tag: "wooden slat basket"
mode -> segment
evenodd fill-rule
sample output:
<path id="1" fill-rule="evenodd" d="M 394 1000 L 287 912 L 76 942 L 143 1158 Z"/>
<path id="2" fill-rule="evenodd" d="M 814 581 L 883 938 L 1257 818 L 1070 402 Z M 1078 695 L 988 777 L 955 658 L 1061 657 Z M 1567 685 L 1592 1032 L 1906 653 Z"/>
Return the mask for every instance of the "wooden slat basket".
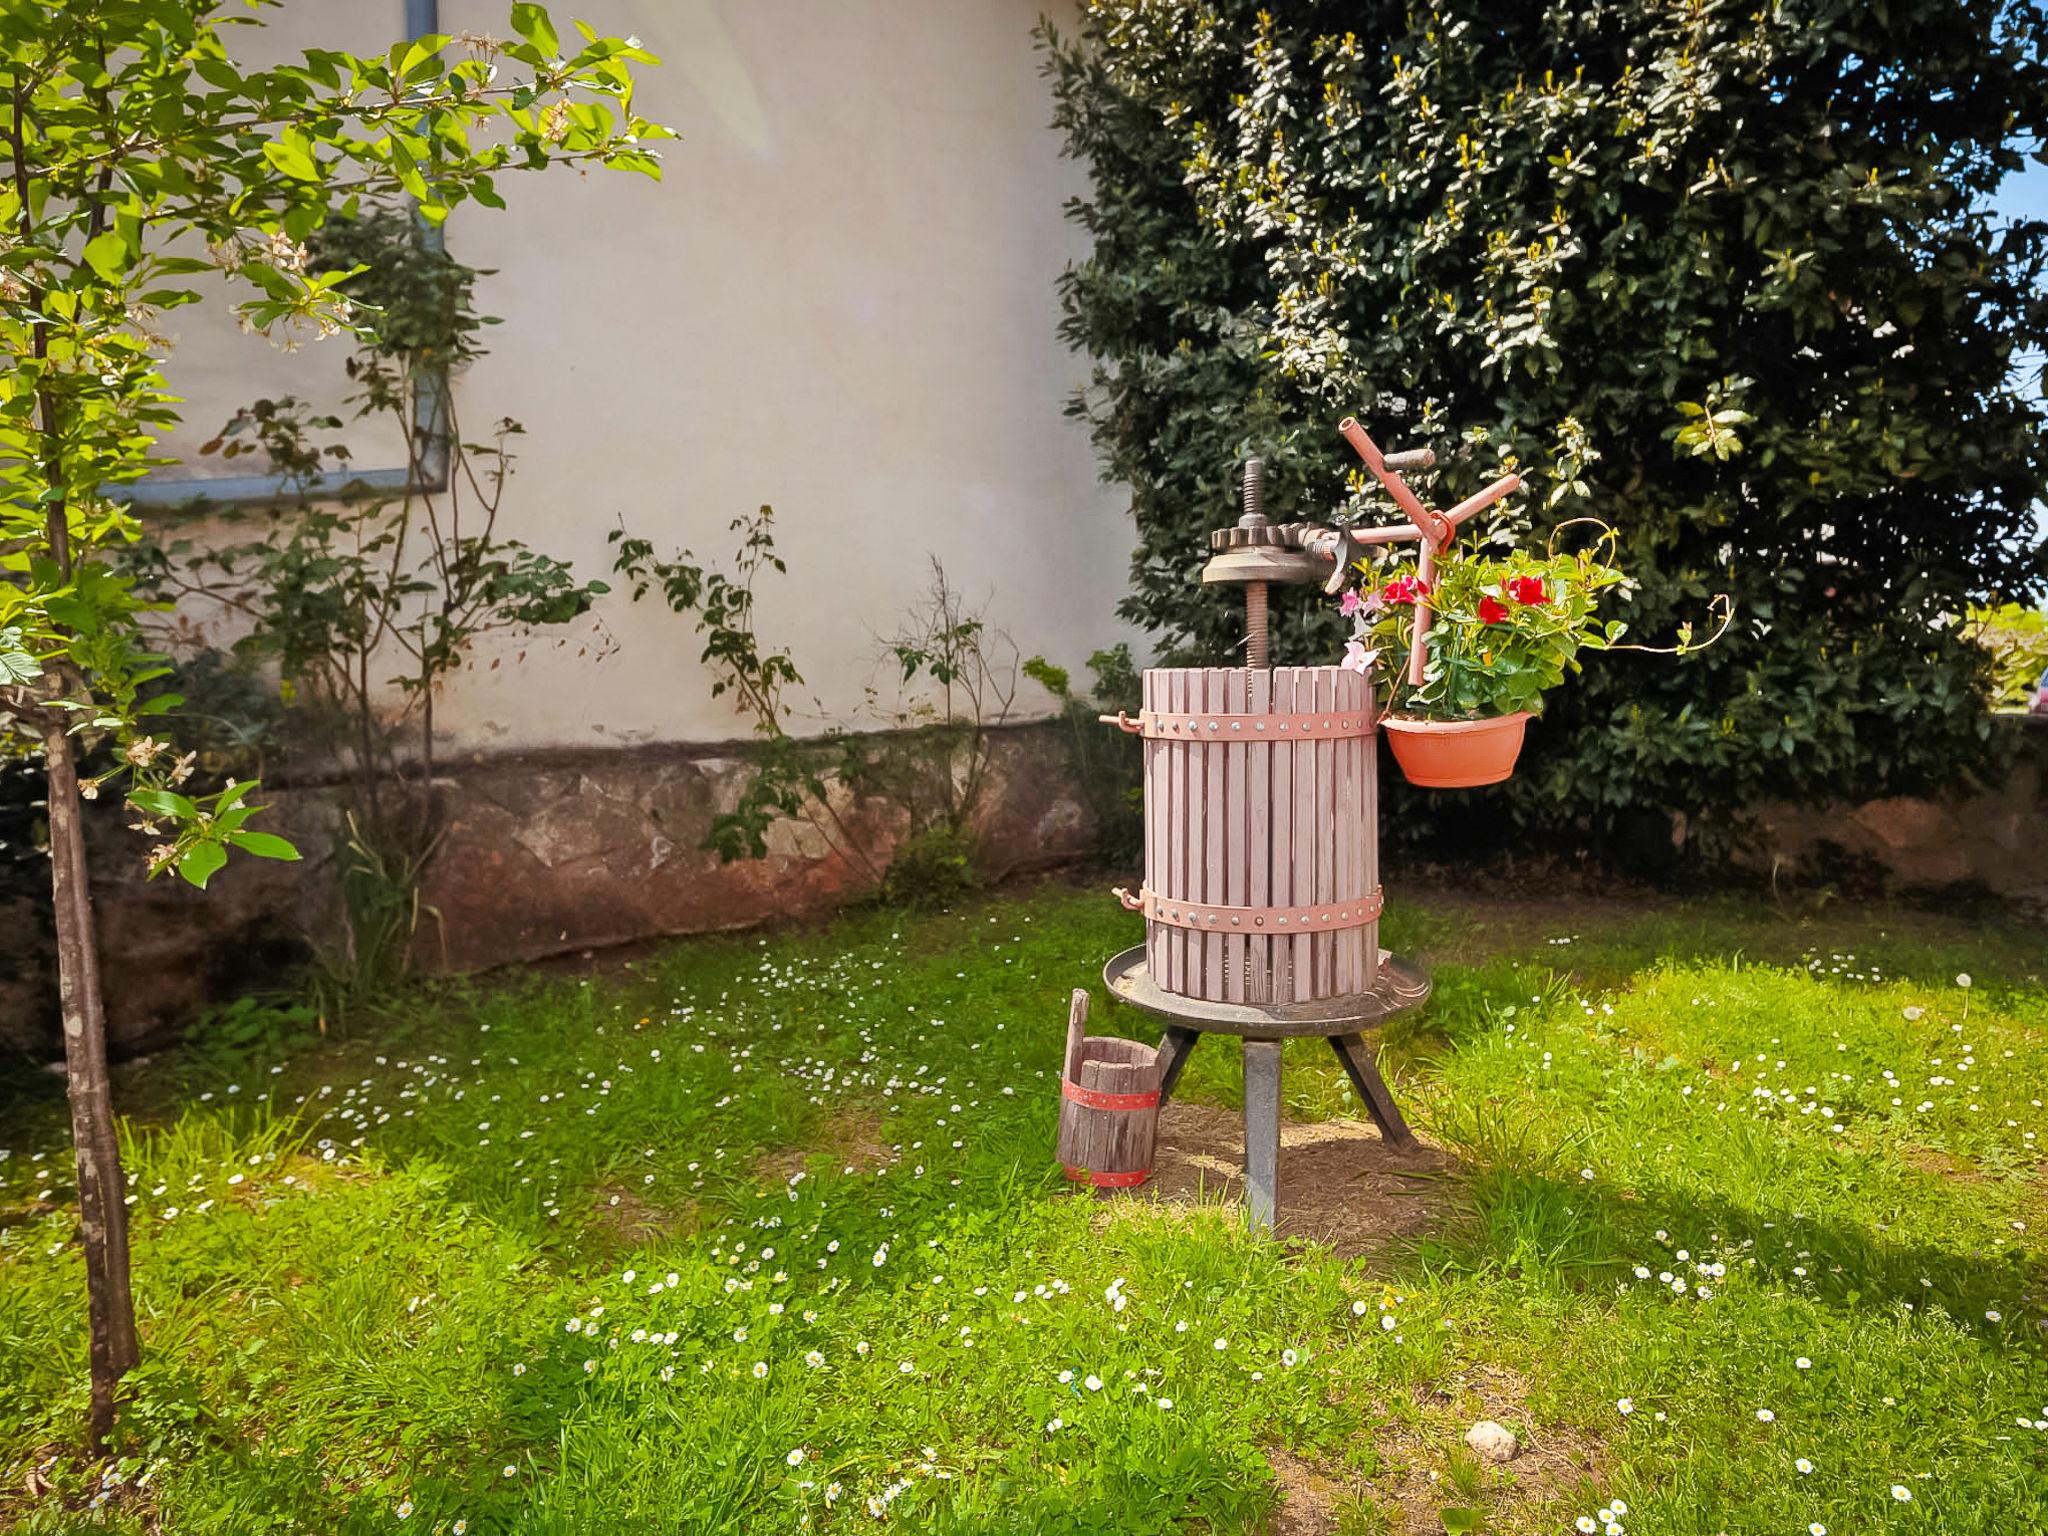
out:
<path id="1" fill-rule="evenodd" d="M 1058 1133 L 1058 1155 L 1068 1178 L 1100 1188 L 1128 1188 L 1142 1183 L 1150 1175 L 1160 1104 L 1160 1078 L 1156 1047 L 1117 1037 L 1085 1037 L 1089 994 L 1077 989 L 1072 993 Z"/>
<path id="2" fill-rule="evenodd" d="M 1301 1003 L 1370 991 L 1378 970 L 1377 759 L 1370 689 L 1363 675 L 1337 667 L 1258 669 L 1151 669 L 1143 679 L 1145 889 L 1137 900 L 1147 918 L 1147 962 L 1153 981 L 1171 992 L 1211 1002 Z"/>

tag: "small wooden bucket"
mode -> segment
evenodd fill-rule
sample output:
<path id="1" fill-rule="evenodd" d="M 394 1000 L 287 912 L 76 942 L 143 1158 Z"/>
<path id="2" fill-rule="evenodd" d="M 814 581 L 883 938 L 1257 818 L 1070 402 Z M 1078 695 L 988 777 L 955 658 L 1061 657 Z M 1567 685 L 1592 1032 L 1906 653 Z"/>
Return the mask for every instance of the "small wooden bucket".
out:
<path id="1" fill-rule="evenodd" d="M 1057 1151 L 1068 1178 L 1102 1188 L 1129 1188 L 1143 1183 L 1150 1175 L 1160 1104 L 1157 1048 L 1117 1037 L 1085 1038 L 1089 993 L 1076 989 L 1072 995 L 1063 1077 Z"/>

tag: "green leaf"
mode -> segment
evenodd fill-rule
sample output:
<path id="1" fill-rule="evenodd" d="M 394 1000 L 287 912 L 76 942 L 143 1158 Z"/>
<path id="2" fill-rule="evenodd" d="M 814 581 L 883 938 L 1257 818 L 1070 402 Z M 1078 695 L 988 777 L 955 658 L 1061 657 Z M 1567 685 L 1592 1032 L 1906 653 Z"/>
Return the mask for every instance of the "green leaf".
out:
<path id="1" fill-rule="evenodd" d="M 127 800 L 148 814 L 184 821 L 195 820 L 199 814 L 196 804 L 186 797 L 167 790 L 139 788 L 130 791 Z"/>
<path id="2" fill-rule="evenodd" d="M 302 856 L 294 845 L 284 838 L 269 833 L 249 831 L 237 831 L 229 835 L 228 841 L 235 847 L 256 857 L 297 862 Z"/>
<path id="3" fill-rule="evenodd" d="M 110 284 L 119 284 L 125 276 L 130 260 L 130 249 L 126 240 L 116 230 L 106 230 L 85 245 L 83 253 L 85 261 L 97 275 Z"/>
<path id="4" fill-rule="evenodd" d="M 284 175 L 301 181 L 316 182 L 321 179 L 320 167 L 311 152 L 310 143 L 303 133 L 289 131 L 265 143 L 262 150 L 264 158 Z"/>
<path id="5" fill-rule="evenodd" d="M 0 629 L 0 682 L 24 684 L 34 681 L 41 674 L 41 667 L 36 658 L 25 649 L 24 640 L 20 629 Z"/>
<path id="6" fill-rule="evenodd" d="M 401 184 L 408 193 L 423 203 L 429 203 L 432 195 L 413 155 L 399 139 L 394 136 L 385 142 L 390 163 Z M 421 211 L 431 218 L 432 214 L 429 208 Z M 447 210 L 441 209 L 441 217 L 445 218 Z"/>
<path id="7" fill-rule="evenodd" d="M 244 82 L 239 72 L 224 59 L 211 56 L 201 56 L 194 61 L 193 69 L 205 82 L 225 91 L 235 91 L 241 89 Z"/>
<path id="8" fill-rule="evenodd" d="M 446 47 L 450 40 L 446 35 L 430 34 L 413 40 L 404 52 L 397 72 L 403 80 L 412 81 L 423 65 L 435 60 L 440 51 Z M 430 68 L 423 73 L 430 75 L 439 71 Z"/>
<path id="9" fill-rule="evenodd" d="M 178 873 L 190 884 L 201 889 L 205 888 L 210 877 L 226 864 L 227 854 L 216 842 L 198 842 L 182 855 L 177 865 Z"/>
<path id="10" fill-rule="evenodd" d="M 1485 1509 L 1474 1507 L 1453 1507 L 1440 1510 L 1440 1518 L 1447 1536 L 1469 1536 L 1484 1529 L 1487 1517 Z"/>
<path id="11" fill-rule="evenodd" d="M 510 23 L 518 33 L 551 59 L 560 53 L 558 35 L 544 6 L 532 3 L 513 4 Z"/>

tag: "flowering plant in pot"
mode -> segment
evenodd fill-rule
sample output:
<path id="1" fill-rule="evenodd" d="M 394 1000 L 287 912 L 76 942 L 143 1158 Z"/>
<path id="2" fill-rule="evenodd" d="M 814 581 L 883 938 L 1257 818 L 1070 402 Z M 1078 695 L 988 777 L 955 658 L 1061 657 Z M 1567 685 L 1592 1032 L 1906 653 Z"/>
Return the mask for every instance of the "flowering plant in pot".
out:
<path id="1" fill-rule="evenodd" d="M 1600 523 L 1603 534 L 1590 551 L 1557 553 L 1554 542 L 1542 555 L 1519 550 L 1493 556 L 1453 543 L 1437 554 L 1430 572 L 1414 557 L 1357 561 L 1360 580 L 1342 594 L 1342 610 L 1354 623 L 1342 665 L 1369 674 L 1377 668 L 1386 690 L 1384 727 L 1397 760 L 1411 782 L 1428 787 L 1468 787 L 1502 781 L 1511 775 L 1529 717 L 1541 712 L 1543 694 L 1580 669 L 1580 652 L 1613 648 L 1627 630 L 1624 622 L 1599 615 L 1600 596 L 1630 583 L 1611 563 L 1615 532 Z M 1420 664 L 1415 666 L 1417 616 L 1427 610 Z"/>

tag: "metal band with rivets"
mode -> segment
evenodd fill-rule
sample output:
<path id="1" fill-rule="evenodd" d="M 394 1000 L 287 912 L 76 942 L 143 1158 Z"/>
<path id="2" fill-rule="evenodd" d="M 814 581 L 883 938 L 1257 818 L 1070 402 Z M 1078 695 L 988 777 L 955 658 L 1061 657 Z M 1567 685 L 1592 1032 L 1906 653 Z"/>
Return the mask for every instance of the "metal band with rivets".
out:
<path id="1" fill-rule="evenodd" d="M 1372 735 L 1373 723 L 1369 710 L 1284 714 L 1240 714 L 1172 713 L 1147 709 L 1140 712 L 1137 723 L 1139 731 L 1148 739 L 1241 741 L 1284 740 L 1330 740 Z"/>
<path id="2" fill-rule="evenodd" d="M 1377 888 L 1361 898 L 1294 907 L 1258 907 L 1221 905 L 1166 898 L 1148 888 L 1140 888 L 1139 907 L 1147 920 L 1207 933 L 1286 935 L 1335 931 L 1367 925 L 1377 920 L 1383 909 L 1383 891 Z"/>

